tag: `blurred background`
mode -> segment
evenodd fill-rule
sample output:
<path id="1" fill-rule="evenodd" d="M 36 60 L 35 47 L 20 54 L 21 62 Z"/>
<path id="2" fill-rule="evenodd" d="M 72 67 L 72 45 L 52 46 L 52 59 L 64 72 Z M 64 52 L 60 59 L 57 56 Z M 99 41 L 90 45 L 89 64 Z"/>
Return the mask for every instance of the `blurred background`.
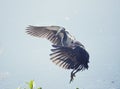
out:
<path id="1" fill-rule="evenodd" d="M 0 89 L 15 89 L 19 86 L 24 86 L 24 83 L 31 80 L 35 80 L 37 86 L 41 86 L 44 89 L 75 89 L 77 86 L 81 89 L 120 89 L 120 46 L 120 0 L 0 0 L 0 59 Z M 49 56 L 51 47 L 51 43 L 45 39 L 36 38 L 28 35 L 25 32 L 25 30 L 28 25 L 44 26 L 49 25 L 57 25 L 65 27 L 68 31 L 76 37 L 76 39 L 80 41 L 86 48 L 90 54 L 90 58 L 89 69 L 82 72 L 77 73 L 74 81 L 69 85 L 70 76 L 70 72 L 73 70 L 66 70 L 61 68 L 57 66 L 49 60 L 50 58 Z"/>

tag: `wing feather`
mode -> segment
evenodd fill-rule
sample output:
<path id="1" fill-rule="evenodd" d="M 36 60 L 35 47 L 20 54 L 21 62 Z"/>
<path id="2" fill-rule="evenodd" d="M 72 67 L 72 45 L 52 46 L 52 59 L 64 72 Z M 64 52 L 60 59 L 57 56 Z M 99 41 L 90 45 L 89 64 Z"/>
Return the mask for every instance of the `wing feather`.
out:
<path id="1" fill-rule="evenodd" d="M 58 26 L 39 26 L 41 27 L 37 26 L 31 26 L 31 25 L 27 27 L 26 32 L 27 33 L 33 36 L 38 37 L 45 38 L 49 40 L 50 41 L 55 45 L 61 44 L 61 41 L 59 36 L 60 35 L 56 36 L 57 31 L 62 28 L 62 29 L 66 29 L 65 28 Z"/>
<path id="2" fill-rule="evenodd" d="M 75 57 L 76 57 L 76 53 L 73 51 L 75 50 L 69 47 L 66 47 L 53 45 L 53 47 L 56 49 L 51 49 L 52 52 L 54 52 L 50 54 L 52 62 L 56 64 L 57 65 L 58 65 L 63 68 L 67 69 L 71 69 L 72 68 L 76 65 L 76 61 L 77 61 Z"/>

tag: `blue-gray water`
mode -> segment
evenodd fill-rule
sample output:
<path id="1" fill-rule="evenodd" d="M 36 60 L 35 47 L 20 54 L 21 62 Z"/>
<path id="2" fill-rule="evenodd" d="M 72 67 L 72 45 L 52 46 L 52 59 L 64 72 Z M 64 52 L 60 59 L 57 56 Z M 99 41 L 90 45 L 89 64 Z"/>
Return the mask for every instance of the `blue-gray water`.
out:
<path id="1" fill-rule="evenodd" d="M 120 0 L 0 0 L 0 27 L 1 25 L 0 32 L 0 89 L 15 89 L 20 86 L 25 86 L 25 82 L 31 80 L 35 80 L 37 86 L 41 86 L 44 89 L 75 89 L 77 86 L 81 89 L 120 89 L 120 67 L 119 69 L 120 61 L 120 47 L 119 49 L 120 43 Z M 90 54 L 90 58 L 89 69 L 85 71 L 77 73 L 75 79 L 73 83 L 69 84 L 70 74 L 71 70 L 65 70 L 59 67 L 52 63 L 49 59 L 50 49 L 52 48 L 50 42 L 44 39 L 35 38 L 25 34 L 25 28 L 29 25 L 41 25 L 39 26 L 48 25 L 58 25 L 63 26 L 73 34 L 76 38 L 78 40 L 83 43 Z"/>

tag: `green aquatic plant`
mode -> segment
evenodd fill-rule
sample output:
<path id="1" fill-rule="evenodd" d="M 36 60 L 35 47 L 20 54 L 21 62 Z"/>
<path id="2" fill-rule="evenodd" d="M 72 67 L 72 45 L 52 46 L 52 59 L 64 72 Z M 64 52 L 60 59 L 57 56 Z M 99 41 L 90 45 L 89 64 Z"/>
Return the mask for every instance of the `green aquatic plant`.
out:
<path id="1" fill-rule="evenodd" d="M 27 84 L 29 88 L 30 89 L 34 89 L 34 84 L 35 86 L 34 80 L 29 81 L 31 82 L 27 82 Z"/>
<path id="2" fill-rule="evenodd" d="M 27 88 L 22 88 L 25 89 L 35 89 L 35 85 L 35 84 L 34 80 L 30 80 L 30 81 L 25 83 L 28 85 Z M 41 89 L 43 88 L 39 87 L 37 88 L 36 89 Z M 16 88 L 19 89 L 23 89 L 20 87 Z"/>
<path id="3" fill-rule="evenodd" d="M 27 86 L 27 88 L 23 88 L 19 87 L 16 89 L 43 89 L 41 87 L 35 88 L 35 84 L 34 80 L 30 80 L 29 82 L 26 82 Z M 75 88 L 78 89 L 80 88 Z"/>

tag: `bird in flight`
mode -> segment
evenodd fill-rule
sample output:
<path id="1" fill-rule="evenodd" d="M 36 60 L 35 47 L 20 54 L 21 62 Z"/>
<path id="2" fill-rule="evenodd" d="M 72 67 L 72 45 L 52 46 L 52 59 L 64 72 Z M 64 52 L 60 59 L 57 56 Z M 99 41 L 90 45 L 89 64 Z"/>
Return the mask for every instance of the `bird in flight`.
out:
<path id="1" fill-rule="evenodd" d="M 50 54 L 52 62 L 56 64 L 65 69 L 72 69 L 71 76 L 70 83 L 74 80 L 75 74 L 79 71 L 83 70 L 88 69 L 89 57 L 89 55 L 85 48 L 83 44 L 82 44 L 78 41 L 76 40 L 74 36 L 73 36 L 67 31 L 66 31 L 64 27 L 58 26 L 31 26 L 31 25 L 27 27 L 26 32 L 31 35 L 37 37 L 45 38 L 49 40 L 52 43 L 53 49 L 51 49 L 52 53 Z"/>

